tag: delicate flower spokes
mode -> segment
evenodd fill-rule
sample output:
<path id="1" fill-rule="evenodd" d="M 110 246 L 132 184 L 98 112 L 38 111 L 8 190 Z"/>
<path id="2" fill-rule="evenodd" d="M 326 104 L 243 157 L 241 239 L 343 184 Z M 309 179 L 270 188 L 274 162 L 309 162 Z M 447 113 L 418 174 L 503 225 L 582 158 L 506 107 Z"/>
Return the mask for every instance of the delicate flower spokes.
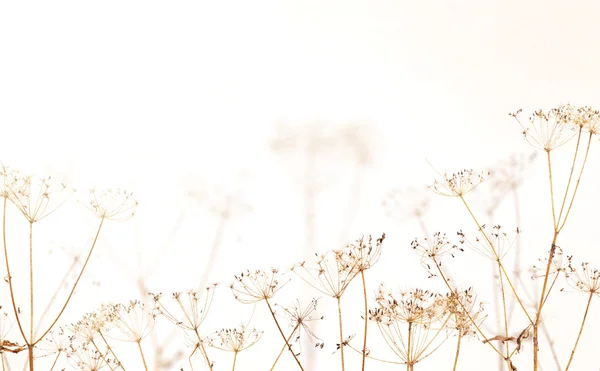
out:
<path id="1" fill-rule="evenodd" d="M 228 328 L 217 331 L 206 339 L 207 345 L 214 348 L 229 352 L 238 353 L 251 347 L 257 343 L 261 338 L 264 332 L 256 330 L 255 328 L 249 329 L 244 325 L 237 328 Z"/>
<path id="2" fill-rule="evenodd" d="M 133 193 L 118 189 L 108 189 L 99 191 L 94 188 L 89 190 L 90 196 L 90 200 L 83 205 L 96 214 L 99 218 L 103 219 L 124 221 L 133 217 L 139 203 L 133 198 Z"/>
<path id="3" fill-rule="evenodd" d="M 522 128 L 524 136 L 528 143 L 534 147 L 548 152 L 557 148 L 568 142 L 576 134 L 571 131 L 566 131 L 569 127 L 568 114 L 569 108 L 566 106 L 560 106 L 545 112 L 541 109 L 534 112 L 529 118 L 529 122 L 526 126 L 520 121 L 518 117 L 522 110 L 520 110 L 510 115 L 514 117 Z"/>
<path id="4" fill-rule="evenodd" d="M 471 169 L 465 169 L 451 175 L 446 173 L 442 176 L 445 178 L 438 180 L 436 179 L 430 189 L 436 193 L 444 196 L 453 197 L 462 197 L 473 190 L 485 180 L 485 173 L 478 173 Z"/>
<path id="5" fill-rule="evenodd" d="M 474 237 L 468 238 L 461 230 L 456 233 L 460 237 L 459 244 L 465 244 L 483 256 L 493 260 L 498 260 L 504 257 L 515 243 L 520 233 L 519 228 L 511 232 L 506 232 L 504 228 L 500 225 L 495 225 L 490 228 L 484 224 Z"/>
<path id="6" fill-rule="evenodd" d="M 584 293 L 593 294 L 600 296 L 600 270 L 590 267 L 588 262 L 582 262 L 579 267 L 573 266 L 571 257 L 569 257 L 569 262 L 565 274 L 568 283 L 575 289 Z"/>
<path id="7" fill-rule="evenodd" d="M 203 295 L 195 290 L 188 290 L 185 292 L 176 292 L 172 294 L 172 298 L 176 303 L 178 315 L 174 310 L 168 308 L 163 301 L 163 293 L 154 294 L 152 293 L 149 294 L 154 302 L 154 313 L 162 316 L 177 326 L 187 330 L 197 331 L 207 316 L 214 297 L 214 295 L 217 284 L 210 284 Z"/>

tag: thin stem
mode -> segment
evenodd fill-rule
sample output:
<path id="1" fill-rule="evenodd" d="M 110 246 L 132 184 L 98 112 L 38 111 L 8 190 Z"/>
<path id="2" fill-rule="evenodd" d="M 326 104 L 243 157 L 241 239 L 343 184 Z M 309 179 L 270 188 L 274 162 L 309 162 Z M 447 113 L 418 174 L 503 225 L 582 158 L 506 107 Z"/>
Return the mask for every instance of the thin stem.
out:
<path id="1" fill-rule="evenodd" d="M 460 333 L 458 335 L 457 347 L 456 348 L 455 356 L 454 360 L 453 371 L 456 371 L 457 369 L 458 362 L 460 351 L 461 343 L 461 339 L 462 337 Z"/>
<path id="2" fill-rule="evenodd" d="M 411 346 L 412 336 L 412 322 L 408 322 L 408 330 L 407 349 L 406 370 L 409 371 L 413 368 L 411 366 L 412 364 L 411 356 L 412 352 Z"/>
<path id="3" fill-rule="evenodd" d="M 114 350 L 109 344 L 105 337 L 101 331 L 98 331 L 103 341 L 107 347 L 108 351 L 110 351 L 115 359 L 115 362 L 116 360 L 118 366 L 120 366 L 124 371 L 125 369 L 125 368 L 122 363 L 119 359 L 114 351 Z"/>
<path id="4" fill-rule="evenodd" d="M 210 370 L 211 371 L 213 370 L 212 363 L 209 358 L 198 331 L 198 328 L 194 328 L 194 331 L 198 340 L 198 348 L 200 349 L 203 356 Z M 187 317 L 187 314 L 184 310 L 184 312 Z M 189 323 L 192 323 L 191 319 Z"/>
<path id="5" fill-rule="evenodd" d="M 293 356 L 296 362 L 301 370 L 304 371 L 304 369 L 302 365 L 296 355 L 293 351 L 290 345 L 281 328 L 273 310 L 267 298 L 265 298 L 266 303 L 278 329 L 280 334 L 284 340 L 288 349 Z"/>
<path id="6" fill-rule="evenodd" d="M 106 358 L 106 355 L 102 352 L 100 350 L 95 341 L 92 338 L 91 343 L 94 347 L 100 356 L 104 361 L 111 371 L 114 371 L 113 367 L 111 365 Z"/>
<path id="7" fill-rule="evenodd" d="M 367 352 L 367 341 L 368 319 L 368 302 L 367 295 L 366 282 L 363 269 L 361 272 L 361 276 L 363 288 L 364 308 L 364 331 L 363 344 L 362 367 L 361 371 L 365 371 L 366 356 Z"/>
<path id="8" fill-rule="evenodd" d="M 549 184 L 550 188 L 551 204 L 553 221 L 554 229 L 557 229 L 558 225 L 558 223 L 556 215 L 554 203 L 553 178 L 552 173 L 551 158 L 550 151 L 546 149 L 547 157 L 547 161 L 549 176 Z M 535 368 L 537 369 L 537 365 Z"/>
<path id="9" fill-rule="evenodd" d="M 575 197 L 578 189 L 587 160 L 589 152 L 591 145 L 592 133 L 590 133 L 590 135 L 586 149 L 583 162 L 581 166 L 579 175 L 577 180 L 576 183 L 573 194 L 564 218 L 558 230 L 560 232 L 564 226 L 569 215 L 574 202 Z"/>
<path id="10" fill-rule="evenodd" d="M 33 271 L 33 222 L 29 221 L 29 263 L 30 293 L 29 291 L 30 299 L 30 337 L 29 335 L 30 342 L 33 342 L 34 322 L 34 294 Z M 34 366 L 30 366 L 31 370 Z M 32 359 L 30 362 L 33 363 Z"/>
<path id="11" fill-rule="evenodd" d="M 558 236 L 558 232 L 559 231 L 555 230 L 553 239 L 551 247 L 549 254 L 547 266 L 545 271 L 543 283 L 539 301 L 538 308 L 535 319 L 533 323 L 533 355 L 534 371 L 538 371 L 538 363 L 539 341 L 539 333 L 538 328 L 541 316 L 541 311 L 546 300 L 546 291 L 548 283 L 550 268 L 553 260 L 556 247 L 556 241 Z"/>
<path id="12" fill-rule="evenodd" d="M 58 285 L 46 307 L 39 319 L 36 329 L 34 333 L 34 338 L 37 338 L 38 333 L 40 329 L 40 327 L 48 313 L 52 305 L 58 296 L 60 289 L 66 283 L 68 278 L 77 264 L 78 258 L 74 258 L 71 265 L 67 271 Z"/>
<path id="13" fill-rule="evenodd" d="M 523 311 L 531 324 L 533 321 L 517 293 L 515 288 L 511 281 L 509 276 L 500 260 L 501 259 L 493 244 L 485 232 L 472 211 L 468 205 L 465 199 L 461 196 L 460 198 L 478 228 L 482 233 L 487 242 L 495 256 L 500 266 L 501 271 L 510 287 L 512 292 Z"/>
<path id="14" fill-rule="evenodd" d="M 6 266 L 10 293 L 13 311 L 15 315 L 19 330 L 26 344 L 29 345 L 29 342 L 25 333 L 19 317 L 20 310 L 17 308 L 15 300 L 14 289 L 12 283 L 12 277 L 10 269 L 7 246 L 6 231 L 6 212 L 7 200 L 5 196 L 3 204 L 3 223 L 2 227 L 3 231 L 3 243 L 5 259 Z"/>
<path id="15" fill-rule="evenodd" d="M 581 138 L 582 131 L 580 127 L 580 129 L 577 138 L 573 160 L 569 175 L 565 192 L 559 213 L 558 218 L 559 224 L 563 213 L 567 198 L 569 189 L 571 184 L 572 177 L 574 173 L 577 156 Z"/>
<path id="16" fill-rule="evenodd" d="M 491 343 L 487 337 L 483 332 L 480 327 L 477 323 L 472 317 L 469 310 L 465 306 L 459 299 L 458 302 L 459 304 L 477 331 L 482 337 L 484 339 L 484 343 L 488 344 L 500 357 L 504 357 L 504 355 Z M 450 286 L 449 282 L 446 277 L 439 264 L 435 258 L 430 258 L 435 265 L 440 275 L 450 292 L 454 292 L 454 289 Z"/>
<path id="17" fill-rule="evenodd" d="M 56 356 L 52 365 L 50 371 L 53 371 L 55 366 L 56 365 L 59 358 L 61 354 L 61 352 L 59 351 Z"/>
<path id="18" fill-rule="evenodd" d="M 498 267 L 499 277 L 501 292 L 501 296 L 503 308 L 504 330 L 504 336 L 508 338 L 508 321 L 506 301 L 504 282 L 503 277 L 502 279 L 501 265 L 499 260 L 497 260 Z M 504 359 L 505 359 L 510 371 L 510 363 L 508 363 L 510 358 L 509 346 L 508 342 L 505 342 L 505 355 Z"/>
<path id="19" fill-rule="evenodd" d="M 568 371 L 574 357 L 575 352 L 582 334 L 582 333 L 588 313 L 594 293 L 596 292 L 592 291 L 589 296 L 584 314 L 582 321 L 577 338 L 574 345 L 567 365 L 564 371 Z"/>
<path id="20" fill-rule="evenodd" d="M 145 370 L 148 371 L 148 369 L 145 357 L 143 351 L 142 347 L 141 346 L 141 340 L 140 340 L 136 342 L 138 346 L 139 351 L 144 367 Z"/>
<path id="21" fill-rule="evenodd" d="M 294 334 L 295 334 L 296 329 L 299 327 L 300 323 L 297 323 L 294 329 L 287 339 L 286 342 L 280 351 L 271 368 L 270 367 L 270 371 L 272 371 L 275 367 L 284 351 L 289 343 L 289 342 Z"/>
<path id="22" fill-rule="evenodd" d="M 234 352 L 234 356 L 233 361 L 232 371 L 235 371 L 237 356 L 238 352 L 236 352 L 238 351 Z"/>
<path id="23" fill-rule="evenodd" d="M 341 362 L 341 371 L 345 371 L 344 347 L 343 332 L 342 317 L 341 304 L 341 300 L 340 296 L 337 296 L 338 317 L 339 323 L 339 334 L 340 340 Z"/>
<path id="24" fill-rule="evenodd" d="M 101 230 L 105 219 L 101 217 L 101 220 L 89 251 L 85 261 L 79 274 L 64 304 L 58 314 L 54 320 L 44 333 L 32 344 L 35 345 L 45 337 L 58 321 L 62 315 L 71 299 L 76 288 L 83 274 L 93 252 L 95 247 Z"/>

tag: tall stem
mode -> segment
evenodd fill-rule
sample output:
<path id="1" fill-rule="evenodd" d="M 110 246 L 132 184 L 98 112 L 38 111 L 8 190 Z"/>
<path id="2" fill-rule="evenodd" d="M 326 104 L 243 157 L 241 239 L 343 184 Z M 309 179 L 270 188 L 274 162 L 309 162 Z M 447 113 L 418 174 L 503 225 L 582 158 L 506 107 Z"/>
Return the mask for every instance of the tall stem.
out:
<path id="1" fill-rule="evenodd" d="M 582 321 L 576 341 L 571 352 L 571 354 L 567 365 L 564 371 L 568 371 L 574 357 L 575 352 L 582 334 L 582 333 L 588 313 L 594 293 L 595 292 L 590 292 L 586 307 Z"/>
<path id="2" fill-rule="evenodd" d="M 498 252 L 491 241 L 489 237 L 485 232 L 464 198 L 461 196 L 460 198 L 470 215 L 473 220 L 477 226 L 479 231 L 481 231 L 483 236 L 493 252 L 496 259 L 499 263 L 501 272 L 504 276 L 512 292 L 524 313 L 527 317 L 530 323 L 533 323 L 533 321 L 517 293 L 515 288 L 511 281 L 509 276 L 500 260 L 501 258 L 498 253 Z"/>
<path id="3" fill-rule="evenodd" d="M 33 269 L 33 223 L 31 220 L 29 223 L 29 270 L 30 288 L 29 292 L 30 300 L 30 323 L 29 344 L 33 343 L 34 323 L 34 292 Z M 30 371 L 34 371 L 34 363 L 33 346 L 28 346 L 29 366 Z"/>
<path id="4" fill-rule="evenodd" d="M 270 305 L 269 301 L 266 297 L 265 299 L 266 303 L 278 329 L 280 334 L 284 340 L 288 349 L 294 358 L 299 367 L 302 371 L 304 371 L 304 369 L 302 365 L 296 355 L 293 351 L 290 345 L 288 340 L 283 333 L 283 332 L 276 317 L 271 305 Z"/>
<path id="5" fill-rule="evenodd" d="M 341 305 L 341 300 L 340 296 L 337 296 L 338 317 L 339 321 L 339 330 L 341 358 L 341 371 L 345 371 L 344 347 L 343 330 L 342 316 Z"/>
<path id="6" fill-rule="evenodd" d="M 408 322 L 408 332 L 407 349 L 406 370 L 408 371 L 412 370 L 412 362 L 413 362 L 411 358 L 412 352 L 411 346 L 413 345 L 411 344 L 412 338 L 412 322 Z"/>
<path id="7" fill-rule="evenodd" d="M 456 349 L 455 356 L 454 360 L 453 371 L 456 371 L 457 369 L 458 362 L 459 356 L 460 351 L 462 334 L 459 333 L 458 336 L 457 346 Z"/>
<path id="8" fill-rule="evenodd" d="M 286 340 L 285 344 L 284 345 L 280 351 L 271 368 L 270 367 L 270 371 L 273 371 L 281 356 L 288 345 L 292 337 L 295 333 L 296 329 L 299 327 L 300 323 L 297 323 L 295 328 L 294 329 L 290 334 Z"/>
<path id="9" fill-rule="evenodd" d="M 194 331 L 196 336 L 198 340 L 198 347 L 197 347 L 201 352 L 208 366 L 210 371 L 212 371 L 213 370 L 212 363 L 209 358 L 200 335 L 198 331 L 198 328 L 195 328 Z"/>
<path id="10" fill-rule="evenodd" d="M 19 317 L 20 310 L 17 308 L 15 300 L 14 289 L 12 283 L 12 278 L 9 261 L 8 254 L 7 246 L 6 229 L 6 212 L 7 200 L 5 196 L 3 204 L 3 222 L 2 226 L 3 232 L 3 245 L 4 249 L 5 261 L 7 272 L 7 278 L 8 280 L 12 306 L 18 326 L 20 332 L 23 338 L 28 346 L 29 342 L 25 333 Z"/>
<path id="11" fill-rule="evenodd" d="M 141 346 L 141 340 L 140 340 L 136 342 L 138 346 L 139 351 L 144 367 L 145 370 L 148 371 L 148 369 L 145 357 L 143 351 L 142 347 Z"/>
<path id="12" fill-rule="evenodd" d="M 364 308 L 364 328 L 363 347 L 362 362 L 362 366 L 361 370 L 364 371 L 365 367 L 367 351 L 367 341 L 368 319 L 368 301 L 367 296 L 366 283 L 364 274 L 364 270 L 361 270 L 361 276 L 363 288 Z"/>
<path id="13" fill-rule="evenodd" d="M 237 356 L 238 352 L 236 352 L 238 351 L 234 352 L 234 356 L 233 361 L 232 371 L 235 371 Z"/>
<path id="14" fill-rule="evenodd" d="M 101 220 L 89 251 L 85 261 L 77 278 L 64 304 L 58 314 L 55 318 L 51 324 L 43 334 L 34 342 L 32 338 L 33 345 L 35 345 L 45 337 L 58 321 L 67 307 L 81 278 L 90 259 L 95 247 L 101 230 L 105 219 L 101 217 Z"/>

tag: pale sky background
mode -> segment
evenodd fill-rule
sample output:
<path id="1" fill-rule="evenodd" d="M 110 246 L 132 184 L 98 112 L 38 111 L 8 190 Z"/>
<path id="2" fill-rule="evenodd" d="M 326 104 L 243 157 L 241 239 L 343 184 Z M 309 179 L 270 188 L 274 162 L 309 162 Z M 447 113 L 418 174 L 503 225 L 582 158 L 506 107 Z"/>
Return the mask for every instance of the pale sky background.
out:
<path id="1" fill-rule="evenodd" d="M 342 145 L 316 159 L 326 190 L 317 197 L 316 246 L 321 252 L 362 234 L 387 232 L 383 259 L 372 273 L 372 291 L 382 279 L 391 285 L 435 287 L 409 248 L 412 239 L 423 235 L 415 221 L 396 222 L 385 217 L 380 203 L 388 190 L 431 183 L 435 169 L 486 168 L 516 152 L 530 151 L 509 112 L 553 107 L 565 103 L 598 106 L 600 74 L 598 3 L 594 1 L 255 1 L 148 2 L 118 1 L 3 2 L 0 7 L 0 161 L 23 170 L 54 175 L 81 190 L 91 187 L 123 187 L 135 193 L 141 205 L 133 221 L 107 224 L 92 263 L 62 323 L 68 323 L 103 302 L 139 297 L 134 276 L 158 259 L 159 266 L 145 280 L 151 291 L 181 291 L 198 283 L 220 221 L 209 205 L 222 209 L 226 194 L 235 194 L 243 201 L 226 225 L 210 280 L 223 282 L 205 331 L 238 324 L 250 315 L 251 309 L 234 301 L 227 288 L 233 274 L 247 268 L 288 267 L 302 258 L 304 242 L 302 180 L 304 156 L 274 154 L 269 147 L 278 122 L 301 132 L 316 124 L 332 136 L 350 122 L 363 124 L 362 139 L 371 143 L 372 164 L 360 171 Z M 76 251 L 87 244 L 95 225 L 75 207 L 58 215 L 40 239 L 39 277 L 58 283 L 62 276 L 61 258 L 54 253 L 61 245 Z M 544 241 L 549 221 L 545 164 L 537 159 L 522 189 L 523 243 L 535 245 L 523 252 L 526 266 L 545 253 Z M 594 147 L 573 216 L 563 238 L 573 244 L 565 247 L 579 259 L 600 262 L 594 239 L 597 166 Z M 430 229 L 455 233 L 457 229 L 473 229 L 458 201 L 433 196 L 427 220 Z M 561 363 L 565 364 L 585 302 L 583 295 L 565 293 L 553 313 L 573 311 L 575 324 L 555 328 Z M 240 356 L 240 370 L 260 369 L 259 355 L 274 359 L 281 342 L 268 318 L 260 316 L 255 325 L 269 333 L 256 348 Z M 593 356 L 594 333 L 600 323 L 592 318 L 585 332 L 573 369 L 584 370 L 600 368 Z M 329 347 L 321 352 L 319 371 L 338 367 L 334 333 L 333 311 L 319 330 Z M 470 253 L 454 270 L 465 272 L 464 285 L 486 286 L 478 274 L 487 275 L 489 263 Z M 472 341 L 466 348 L 473 356 L 461 359 L 461 370 L 479 370 L 483 360 L 495 366 L 490 350 Z M 352 207 L 352 184 L 358 173 L 360 181 L 358 210 L 346 236 L 342 238 L 344 221 Z M 449 368 L 453 349 L 448 345 L 439 359 L 428 361 L 416 370 Z M 348 298 L 349 317 L 359 315 L 358 302 Z M 278 369 L 293 369 L 288 354 Z M 505 226 L 515 226 L 511 212 L 505 212 Z M 372 362 L 370 370 L 394 369 Z M 543 370 L 557 369 L 549 357 Z M 3 289 L 0 305 L 7 305 L 7 291 Z M 524 356 L 519 369 L 530 369 Z M 282 305 L 294 298 L 282 296 Z M 571 165 L 557 162 L 566 171 Z"/>

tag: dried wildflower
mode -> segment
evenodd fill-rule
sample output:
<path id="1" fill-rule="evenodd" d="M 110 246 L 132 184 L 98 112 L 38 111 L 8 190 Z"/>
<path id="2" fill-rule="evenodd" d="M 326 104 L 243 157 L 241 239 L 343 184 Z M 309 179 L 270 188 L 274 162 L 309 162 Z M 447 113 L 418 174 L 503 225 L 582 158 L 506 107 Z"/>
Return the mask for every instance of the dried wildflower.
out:
<path id="1" fill-rule="evenodd" d="M 154 309 L 155 313 L 163 316 L 168 320 L 177 326 L 186 330 L 197 331 L 205 319 L 208 314 L 214 295 L 216 284 L 212 284 L 206 288 L 204 297 L 195 290 L 189 290 L 185 292 L 176 292 L 172 294 L 172 298 L 177 304 L 180 315 L 174 314 L 174 310 L 169 310 L 162 300 L 162 293 L 156 294 L 150 294 L 154 302 Z"/>
<path id="2" fill-rule="evenodd" d="M 475 326 L 480 327 L 487 316 L 482 313 L 484 312 L 483 303 L 477 303 L 477 297 L 474 293 L 472 288 L 465 290 L 456 290 L 446 295 L 447 311 L 450 315 L 446 328 L 456 332 L 458 336 L 462 337 L 469 336 L 475 336 L 478 334 Z"/>
<path id="3" fill-rule="evenodd" d="M 451 197 L 462 197 L 473 190 L 486 179 L 485 178 L 483 173 L 477 173 L 471 169 L 465 169 L 451 175 L 444 173 L 444 179 L 440 180 L 435 180 L 432 186 L 428 187 L 434 192 L 441 195 Z"/>
<path id="4" fill-rule="evenodd" d="M 379 259 L 381 255 L 381 250 L 382 244 L 385 238 L 385 233 L 383 233 L 381 237 L 377 238 L 374 245 L 371 234 L 368 237 L 362 236 L 354 242 L 349 244 L 342 251 L 341 259 L 345 260 L 345 264 L 350 267 L 354 267 L 360 271 L 366 270 L 373 266 Z"/>
<path id="5" fill-rule="evenodd" d="M 408 291 L 404 290 L 394 294 L 381 285 L 376 295 L 376 308 L 369 310 L 369 319 L 376 322 L 381 333 L 391 350 L 405 363 L 411 368 L 431 354 L 442 344 L 445 338 L 438 336 L 445 327 L 449 317 L 446 311 L 446 303 L 442 296 L 425 290 L 416 289 Z"/>
<path id="6" fill-rule="evenodd" d="M 399 220 L 403 220 L 410 217 L 422 217 L 427 213 L 430 203 L 430 192 L 428 192 L 426 187 L 409 187 L 404 189 L 394 189 L 387 193 L 382 203 L 385 212 L 388 217 Z"/>
<path id="7" fill-rule="evenodd" d="M 457 252 L 465 250 L 463 248 L 451 243 L 447 238 L 446 233 L 437 232 L 434 233 L 432 238 L 425 237 L 421 243 L 415 238 L 411 243 L 411 248 L 416 251 L 421 255 L 421 262 L 430 274 L 430 278 L 436 276 L 436 270 L 428 263 L 431 259 L 436 264 L 442 265 L 441 258 L 444 256 L 449 255 L 454 257 Z"/>
<path id="8" fill-rule="evenodd" d="M 113 370 L 117 365 L 116 361 L 109 357 L 110 350 L 101 351 L 93 345 L 89 343 L 81 343 L 77 344 L 73 344 L 69 347 L 68 356 L 67 358 L 73 366 L 77 367 L 80 371 L 97 371 L 107 367 Z"/>
<path id="9" fill-rule="evenodd" d="M 514 244 L 520 233 L 518 228 L 512 232 L 506 232 L 499 224 L 489 228 L 484 223 L 473 238 L 468 238 L 462 231 L 458 231 L 457 234 L 460 238 L 459 244 L 465 244 L 483 256 L 495 261 L 503 258 Z"/>
<path id="10" fill-rule="evenodd" d="M 563 251 L 559 246 L 555 246 L 554 254 L 552 259 L 552 263 L 550 264 L 549 275 L 552 276 L 561 272 L 565 272 L 568 266 L 568 263 L 564 261 L 564 255 Z M 538 259 L 538 263 L 533 266 L 532 279 L 541 278 L 545 277 L 548 264 L 548 256 Z M 571 257 L 567 257 L 567 261 L 570 262 Z"/>
<path id="11" fill-rule="evenodd" d="M 340 298 L 343 294 L 353 279 L 360 273 L 359 262 L 350 260 L 346 256 L 347 250 L 341 249 L 339 250 L 331 250 L 322 255 L 316 254 L 316 266 L 308 267 L 305 262 L 301 262 L 292 267 L 292 271 L 303 280 L 318 291 L 334 298 Z"/>
<path id="12" fill-rule="evenodd" d="M 565 272 L 565 277 L 567 278 L 567 282 L 576 290 L 586 293 L 600 295 L 600 272 L 598 269 L 589 267 L 589 262 L 582 262 L 579 268 L 575 268 L 572 264 L 571 258 L 569 260 L 568 266 Z"/>
<path id="13" fill-rule="evenodd" d="M 83 343 L 88 343 L 93 341 L 99 334 L 108 332 L 112 327 L 112 323 L 115 316 L 114 306 L 110 305 L 104 304 L 97 310 L 86 314 L 79 320 L 71 326 L 71 330 L 75 339 Z"/>
<path id="14" fill-rule="evenodd" d="M 115 330 L 109 336 L 122 341 L 139 343 L 143 339 L 151 332 L 154 327 L 155 321 L 155 315 L 149 312 L 145 305 L 138 300 L 131 300 L 126 304 L 117 304 L 111 306 L 114 313 L 112 321 Z"/>
<path id="15" fill-rule="evenodd" d="M 322 340 L 313 332 L 309 325 L 309 322 L 323 320 L 324 316 L 315 316 L 313 315 L 317 308 L 318 300 L 320 299 L 312 299 L 308 305 L 303 310 L 298 300 L 293 304 L 287 307 L 283 307 L 275 304 L 283 310 L 283 315 L 289 320 L 289 327 L 293 328 L 292 334 L 288 338 L 294 338 L 294 341 L 300 344 L 301 337 L 303 332 L 307 335 L 311 343 L 316 347 L 323 348 L 324 344 Z M 300 351 L 296 354 L 299 355 Z"/>
<path id="16" fill-rule="evenodd" d="M 91 198 L 87 204 L 83 205 L 96 214 L 99 218 L 104 219 L 122 221 L 127 220 L 133 217 L 139 203 L 132 197 L 133 194 L 120 189 L 107 189 L 100 192 L 93 188 L 89 190 Z"/>
<path id="17" fill-rule="evenodd" d="M 523 134 L 528 143 L 536 148 L 549 152 L 563 145 L 573 138 L 575 133 L 565 129 L 569 129 L 569 116 L 570 108 L 567 106 L 560 106 L 545 112 L 542 110 L 535 111 L 529 119 L 529 123 L 524 125 L 518 117 L 522 110 L 509 114 L 515 118 L 523 130 Z"/>
<path id="18" fill-rule="evenodd" d="M 229 352 L 238 353 L 251 347 L 259 341 L 264 332 L 254 329 L 249 329 L 244 325 L 242 325 L 238 328 L 228 328 L 217 331 L 206 339 L 207 345 L 214 348 Z"/>
<path id="19" fill-rule="evenodd" d="M 51 181 L 50 177 L 44 178 L 31 175 L 23 175 L 15 171 L 12 175 L 11 185 L 7 186 L 5 182 L 5 191 L 9 200 L 18 208 L 26 219 L 31 223 L 37 222 L 48 216 L 65 203 L 73 191 L 64 184 L 57 184 Z"/>
<path id="20" fill-rule="evenodd" d="M 276 267 L 269 270 L 258 270 L 242 272 L 239 276 L 234 276 L 234 280 L 230 287 L 235 298 L 242 303 L 247 304 L 255 303 L 263 300 L 272 298 L 275 294 L 278 291 L 289 282 L 289 279 L 286 280 Z"/>
<path id="21" fill-rule="evenodd" d="M 588 132 L 591 134 L 598 134 L 600 127 L 600 111 L 594 109 L 588 106 L 573 106 L 568 104 L 560 107 L 560 117 L 563 122 L 572 126 L 577 131 Z"/>
<path id="22" fill-rule="evenodd" d="M 19 192 L 19 189 L 25 185 L 23 181 L 24 176 L 18 171 L 10 168 L 6 165 L 0 162 L 0 176 L 1 180 L 0 185 L 0 197 L 7 199 L 13 194 Z"/>
<path id="23" fill-rule="evenodd" d="M 62 353 L 66 354 L 69 350 L 69 346 L 72 340 L 72 338 L 65 332 L 65 328 L 61 326 L 50 331 L 45 339 L 38 344 L 37 348 L 42 352 L 42 356 L 47 356 Z"/>

